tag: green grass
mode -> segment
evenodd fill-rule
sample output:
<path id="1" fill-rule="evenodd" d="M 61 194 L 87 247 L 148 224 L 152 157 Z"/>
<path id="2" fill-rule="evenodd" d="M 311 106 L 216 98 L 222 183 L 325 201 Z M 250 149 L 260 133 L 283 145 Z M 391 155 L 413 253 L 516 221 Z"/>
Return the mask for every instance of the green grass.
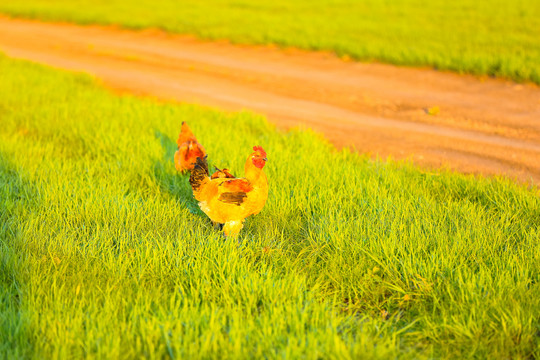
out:
<path id="1" fill-rule="evenodd" d="M 130 28 L 157 28 L 176 33 L 191 33 L 206 39 L 229 39 L 236 43 L 259 44 L 272 43 L 312 50 L 327 50 L 364 61 L 379 61 L 401 65 L 428 66 L 445 70 L 502 77 L 520 81 L 532 81 L 540 85 L 540 2 L 527 0 L 503 1 L 479 0 L 433 1 L 407 0 L 331 0 L 285 0 L 263 1 L 241 0 L 201 0 L 197 1 L 155 0 L 19 0 L 0 2 L 0 11 L 10 15 L 50 20 L 74 21 L 80 23 L 118 24 Z"/>
<path id="2" fill-rule="evenodd" d="M 429 173 L 402 162 L 375 161 L 348 151 L 337 151 L 310 131 L 278 132 L 262 118 L 250 113 L 227 114 L 196 106 L 167 103 L 111 94 L 89 77 L 62 72 L 0 56 L 0 315 L 0 357 L 63 358 L 283 358 L 532 358 L 540 356 L 540 199 L 535 191 L 500 179 L 478 179 L 448 172 Z M 267 205 L 260 214 L 247 220 L 239 241 L 224 239 L 193 203 L 187 177 L 176 174 L 172 160 L 181 121 L 188 121 L 210 154 L 210 164 L 229 167 L 238 174 L 253 145 L 262 145 L 268 152 L 267 172 L 271 188 Z"/>

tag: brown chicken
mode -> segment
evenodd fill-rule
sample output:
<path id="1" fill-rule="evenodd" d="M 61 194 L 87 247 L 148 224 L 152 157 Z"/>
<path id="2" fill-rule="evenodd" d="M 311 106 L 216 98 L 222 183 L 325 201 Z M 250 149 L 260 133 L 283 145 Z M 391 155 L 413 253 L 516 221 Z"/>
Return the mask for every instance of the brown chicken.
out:
<path id="1" fill-rule="evenodd" d="M 242 228 L 245 218 L 259 213 L 264 206 L 268 196 L 268 181 L 263 169 L 267 160 L 265 152 L 261 146 L 256 146 L 253 153 L 249 156 L 245 164 L 245 178 L 230 178 L 226 176 L 217 176 L 211 180 L 206 159 L 199 157 L 191 173 L 190 180 L 194 196 L 199 202 L 200 209 L 215 223 L 224 224 L 223 230 L 226 236 L 237 236 Z"/>
<path id="2" fill-rule="evenodd" d="M 186 122 L 182 122 L 182 127 L 177 141 L 178 149 L 174 156 L 174 163 L 177 170 L 182 172 L 192 170 L 198 157 L 203 158 L 206 154 L 206 152 L 202 145 L 198 142 L 190 128 L 188 126 Z"/>

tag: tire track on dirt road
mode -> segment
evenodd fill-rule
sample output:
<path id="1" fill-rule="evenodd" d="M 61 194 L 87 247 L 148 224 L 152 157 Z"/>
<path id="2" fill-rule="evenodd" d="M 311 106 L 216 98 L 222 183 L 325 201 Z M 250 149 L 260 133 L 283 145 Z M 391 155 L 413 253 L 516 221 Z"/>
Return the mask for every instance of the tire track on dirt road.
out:
<path id="1" fill-rule="evenodd" d="M 26 59 L 65 69 L 88 72 L 100 78 L 110 87 L 119 90 L 218 107 L 233 111 L 245 109 L 261 113 L 282 128 L 304 125 L 322 133 L 337 146 L 353 146 L 359 151 L 383 157 L 408 158 L 419 164 L 431 167 L 446 166 L 467 173 L 501 174 L 540 185 L 540 87 L 493 79 L 463 76 L 426 69 L 401 68 L 389 65 L 356 63 L 342 60 L 329 53 L 312 53 L 296 50 L 234 45 L 224 42 L 204 42 L 188 36 L 170 35 L 155 30 L 129 31 L 112 27 L 84 26 L 11 19 L 0 16 L 0 51 L 12 57 Z M 426 109 L 439 108 L 437 115 L 429 115 Z"/>

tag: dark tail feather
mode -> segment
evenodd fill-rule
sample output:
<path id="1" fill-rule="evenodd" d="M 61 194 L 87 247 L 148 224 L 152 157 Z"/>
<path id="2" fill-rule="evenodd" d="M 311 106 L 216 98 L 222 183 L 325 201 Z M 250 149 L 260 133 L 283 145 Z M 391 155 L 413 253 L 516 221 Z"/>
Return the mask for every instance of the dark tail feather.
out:
<path id="1" fill-rule="evenodd" d="M 194 167 L 191 171 L 190 179 L 190 183 L 194 192 L 198 192 L 200 187 L 209 177 L 209 173 L 207 161 L 207 155 L 203 158 L 197 157 L 196 162 Z"/>

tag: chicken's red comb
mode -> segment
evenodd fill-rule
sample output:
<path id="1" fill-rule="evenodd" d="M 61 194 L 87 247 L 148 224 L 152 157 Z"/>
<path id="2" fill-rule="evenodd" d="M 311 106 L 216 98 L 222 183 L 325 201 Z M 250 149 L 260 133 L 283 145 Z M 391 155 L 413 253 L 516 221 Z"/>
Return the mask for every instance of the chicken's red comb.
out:
<path id="1" fill-rule="evenodd" d="M 260 153 L 262 157 L 266 157 L 266 153 L 264 149 L 260 146 L 254 146 L 253 149 L 254 151 L 258 151 Z"/>

